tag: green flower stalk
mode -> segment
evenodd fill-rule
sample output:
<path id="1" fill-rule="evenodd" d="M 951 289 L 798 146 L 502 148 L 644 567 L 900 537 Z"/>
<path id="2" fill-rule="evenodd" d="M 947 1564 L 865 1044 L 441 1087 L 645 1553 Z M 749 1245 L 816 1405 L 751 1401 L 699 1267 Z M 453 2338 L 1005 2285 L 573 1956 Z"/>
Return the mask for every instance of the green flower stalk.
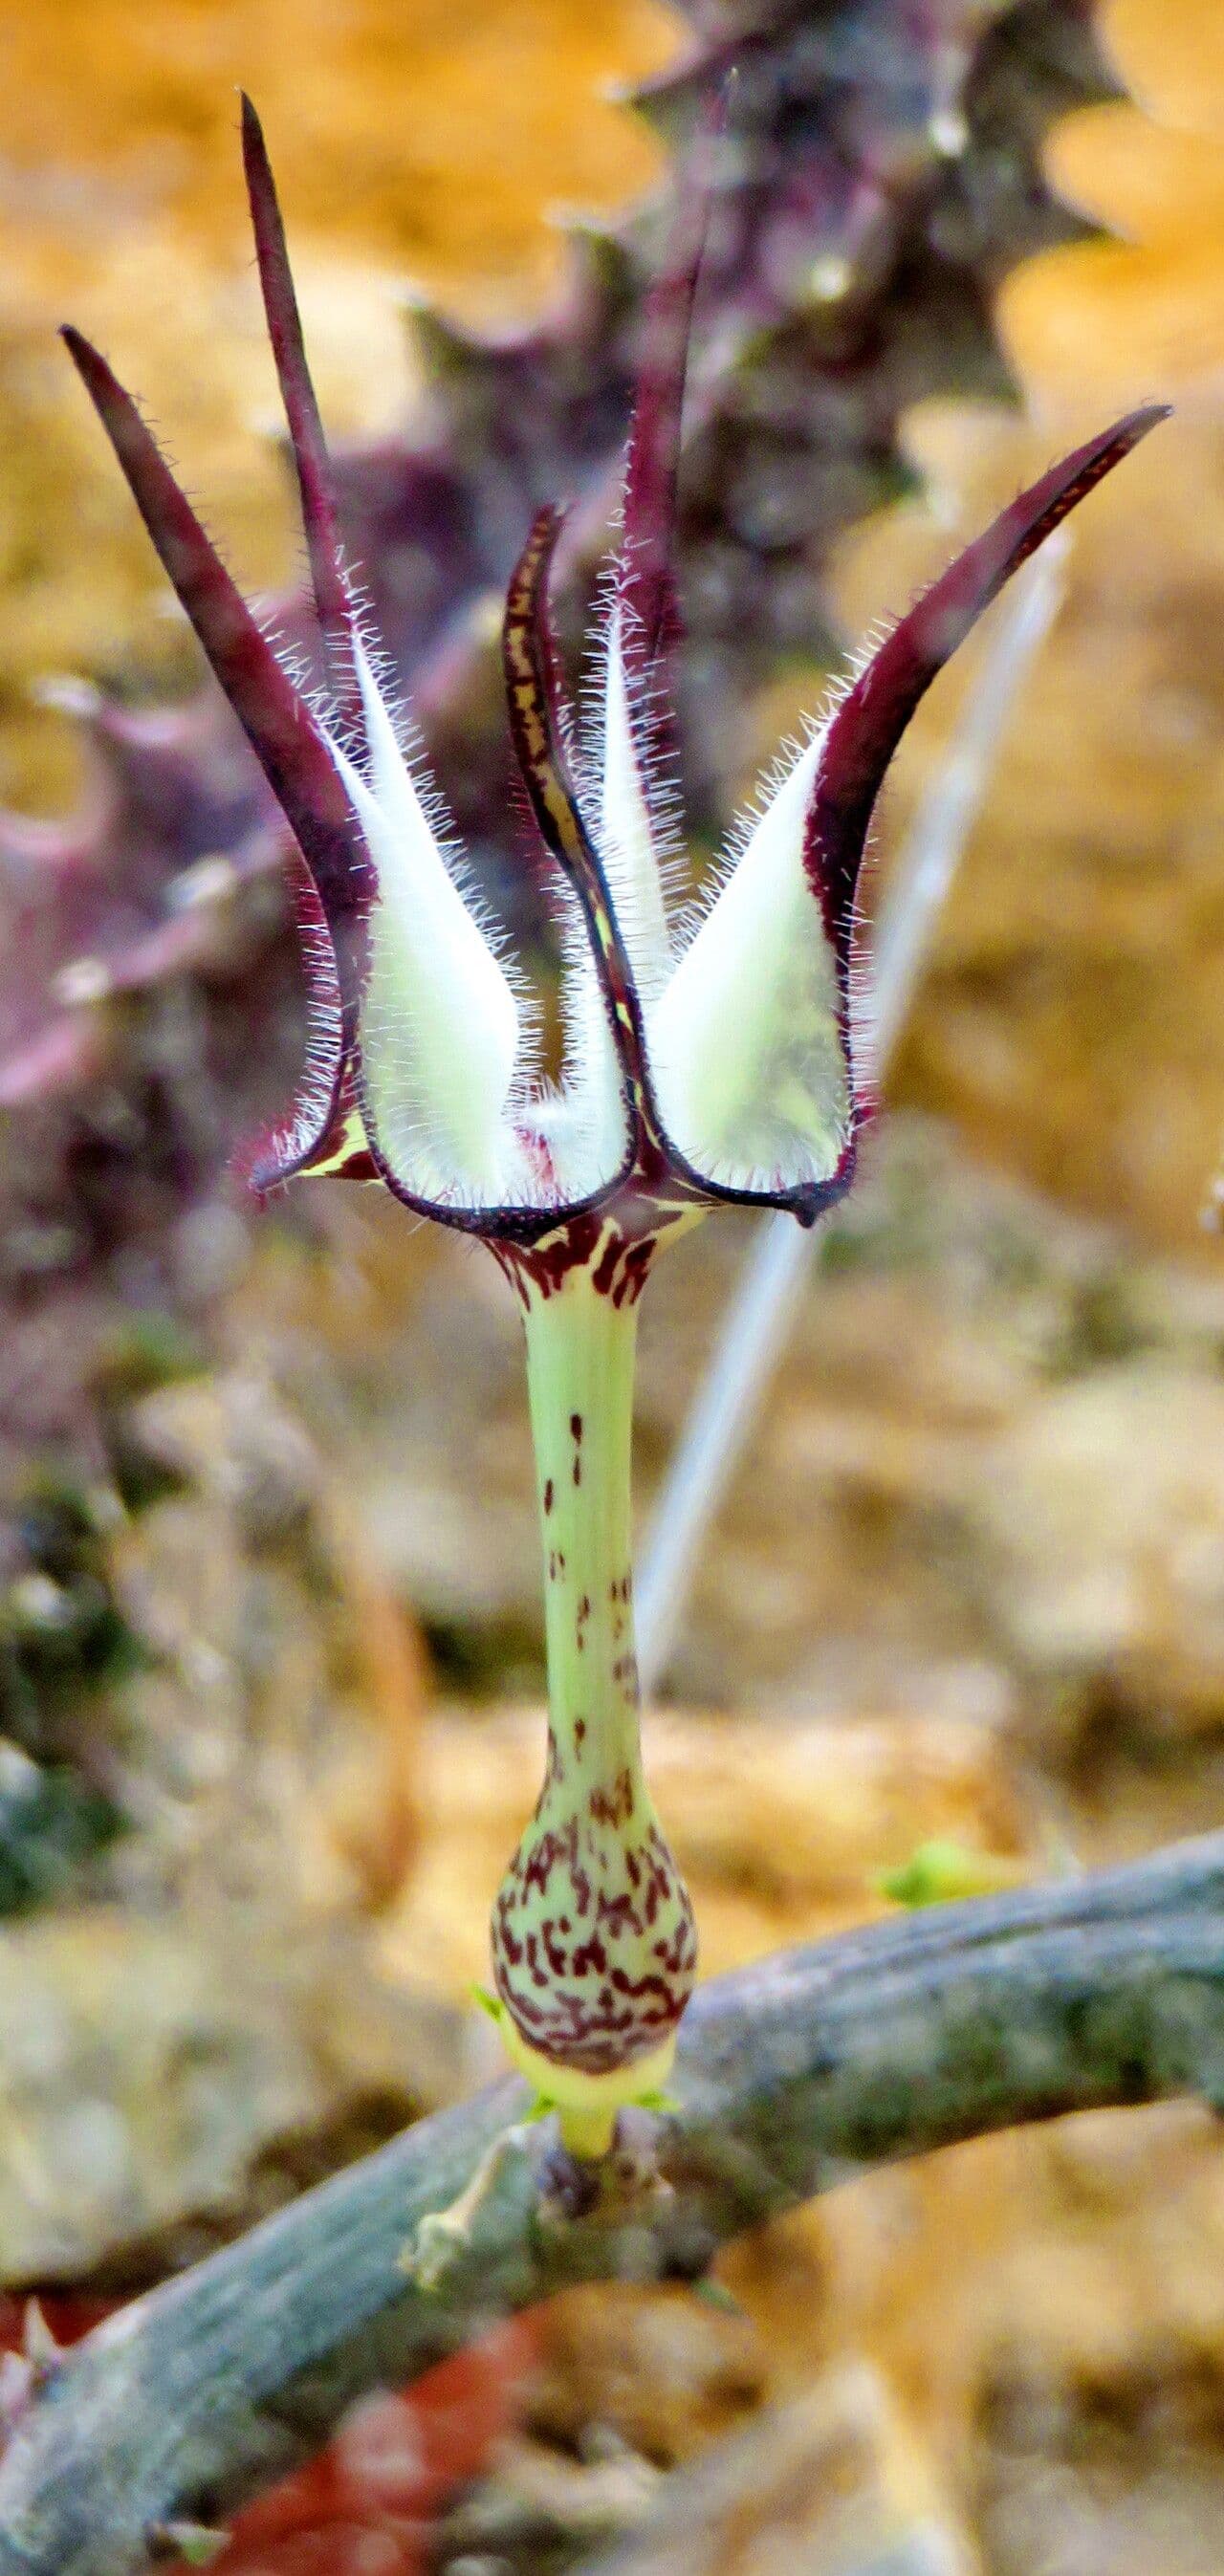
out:
<path id="1" fill-rule="evenodd" d="M 503 634 L 509 727 L 532 819 L 565 906 L 565 1077 L 556 1089 L 541 1081 L 519 977 L 483 921 L 440 800 L 380 680 L 379 658 L 346 567 L 273 184 L 255 112 L 244 102 L 244 153 L 263 293 L 296 462 L 326 676 L 326 705 L 306 697 L 243 601 L 131 402 L 102 358 L 72 330 L 65 335 L 177 595 L 286 815 L 300 857 L 294 880 L 312 1015 L 305 1078 L 290 1118 L 250 1154 L 247 1173 L 261 1192 L 309 1172 L 381 1181 L 410 1209 L 485 1241 L 514 1287 L 524 1316 L 546 1582 L 549 1730 L 545 1785 L 493 1907 L 494 2006 L 509 2048 L 579 2156 L 605 2152 L 621 2106 L 659 2097 L 697 1966 L 692 1909 L 643 1777 L 630 1565 L 630 1463 L 636 1306 L 657 1252 L 717 1203 L 784 1208 L 809 1226 L 849 1188 L 869 1103 L 861 1016 L 866 951 L 856 897 L 872 811 L 892 754 L 924 690 L 1013 571 L 1163 414 L 1138 410 L 1055 466 L 997 518 L 907 613 L 766 783 L 694 920 L 674 921 L 665 890 L 678 839 L 668 777 L 667 670 L 680 633 L 670 560 L 685 364 L 704 222 L 696 197 L 680 207 L 675 250 L 647 309 L 620 534 L 596 648 L 592 720 L 580 727 L 569 708 L 547 602 L 560 514 L 539 513 L 510 584 Z"/>
<path id="2" fill-rule="evenodd" d="M 596 1285 L 591 1264 L 583 1262 L 548 1295 L 528 1286 L 524 1311 L 541 1530 L 545 1556 L 549 1731 L 546 1777 L 534 1815 L 498 1893 L 492 1927 L 494 1971 L 507 2045 L 542 2100 L 557 2106 L 565 2139 L 578 2153 L 599 2154 L 609 2145 L 616 2109 L 662 2087 L 670 2070 L 676 2027 L 696 1974 L 696 1934 L 688 1894 L 652 1806 L 642 1767 L 630 1549 L 630 1460 L 637 1309 L 633 1298 L 617 1302 Z"/>

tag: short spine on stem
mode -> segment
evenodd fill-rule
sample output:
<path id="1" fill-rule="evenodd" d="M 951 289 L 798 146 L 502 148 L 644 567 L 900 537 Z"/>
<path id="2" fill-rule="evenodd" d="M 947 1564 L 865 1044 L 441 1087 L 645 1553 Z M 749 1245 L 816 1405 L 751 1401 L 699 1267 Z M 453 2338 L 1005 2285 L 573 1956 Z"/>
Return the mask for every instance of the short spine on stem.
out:
<path id="1" fill-rule="evenodd" d="M 545 1777 L 538 1803 L 495 1900 L 492 1923 L 493 1964 L 502 2028 L 512 2056 L 559 2115 L 564 2142 L 588 2157 L 610 2146 L 618 2108 L 656 2095 L 671 2069 L 676 2029 L 695 1982 L 696 1940 L 690 1900 L 651 1803 L 642 1768 L 630 1557 L 630 1474 L 637 1297 L 607 1293 L 594 1262 L 569 1265 L 556 1283 L 515 1266 L 526 1331 L 530 1399 L 546 1582 L 549 1736 Z"/>

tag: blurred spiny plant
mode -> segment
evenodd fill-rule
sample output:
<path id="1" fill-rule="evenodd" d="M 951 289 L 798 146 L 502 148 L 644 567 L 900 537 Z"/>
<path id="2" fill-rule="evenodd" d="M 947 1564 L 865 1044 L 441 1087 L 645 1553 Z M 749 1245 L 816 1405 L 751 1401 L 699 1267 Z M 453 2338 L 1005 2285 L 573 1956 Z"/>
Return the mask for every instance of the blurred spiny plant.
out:
<path id="1" fill-rule="evenodd" d="M 699 369 L 690 390 L 678 550 L 688 643 L 678 682 L 687 811 L 700 847 L 716 837 L 723 783 L 746 746 L 745 705 L 782 657 L 822 660 L 835 649 L 822 584 L 830 544 L 847 525 L 912 487 L 898 429 L 905 407 L 930 393 L 1010 394 L 992 319 L 993 289 L 1016 260 L 1081 228 L 1048 194 L 1040 169 L 1041 140 L 1055 115 L 1113 88 L 1094 41 L 1091 0 L 953 0 L 933 14 L 882 0 L 708 8 L 696 0 L 679 66 L 638 102 L 665 138 L 682 186 L 704 95 L 734 65 L 702 272 Z M 62 826 L 0 816 L 0 1295 L 5 1315 L 0 1460 L 9 1512 L 3 1583 L 41 1574 L 22 1536 L 31 1459 L 72 1457 L 93 1489 L 124 1452 L 121 1387 L 128 1342 L 155 1339 L 159 1311 L 195 1322 L 225 1271 L 235 1235 L 221 1180 L 236 1141 L 281 1097 L 300 1054 L 305 1017 L 295 941 L 282 898 L 286 828 L 229 713 L 211 688 L 186 707 L 150 710 L 80 683 L 64 684 L 88 744 L 88 792 Z M 557 582 L 563 639 L 581 631 L 615 494 L 644 304 L 671 188 L 655 206 L 613 230 L 574 229 L 567 286 L 541 324 L 496 340 L 478 339 L 424 308 L 411 318 L 424 399 L 403 436 L 348 447 L 335 461 L 339 524 L 397 685 L 405 689 L 478 877 L 535 960 L 550 948 L 544 871 L 523 859 L 496 653 L 501 598 L 532 513 L 555 493 L 573 498 Z M 301 603 L 286 604 L 278 629 L 318 672 L 317 638 Z M 91 1537 L 85 1587 L 100 1576 Z"/>

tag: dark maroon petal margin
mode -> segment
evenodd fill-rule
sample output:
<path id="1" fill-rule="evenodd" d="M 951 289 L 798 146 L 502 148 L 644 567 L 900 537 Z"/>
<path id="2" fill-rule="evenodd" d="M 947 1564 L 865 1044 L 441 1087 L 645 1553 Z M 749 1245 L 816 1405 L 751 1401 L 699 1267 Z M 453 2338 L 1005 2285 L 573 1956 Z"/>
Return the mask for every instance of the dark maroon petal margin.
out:
<path id="1" fill-rule="evenodd" d="M 340 541 L 325 438 L 308 363 L 279 204 L 260 122 L 250 98 L 242 94 L 242 150 L 264 308 L 293 452 L 314 594 L 322 635 L 328 684 L 346 730 L 363 741 L 362 708 L 353 653 L 354 617 Z"/>
<path id="2" fill-rule="evenodd" d="M 653 681 L 663 676 L 681 626 L 672 562 L 684 399 L 696 290 L 709 221 L 711 155 L 726 123 L 721 95 L 707 109 L 688 178 L 679 198 L 663 266 L 646 297 L 624 484 L 622 545 L 616 594 L 625 612 L 623 645 L 630 674 Z"/>
<path id="3" fill-rule="evenodd" d="M 871 816 L 887 767 L 923 694 L 1003 586 L 1065 518 L 1169 413 L 1169 406 L 1150 405 L 1134 411 L 1062 460 L 1006 507 L 983 534 L 968 546 L 898 623 L 842 700 L 829 725 L 806 829 L 805 860 L 833 944 L 844 968 L 851 947 L 855 893 Z"/>
<path id="4" fill-rule="evenodd" d="M 538 513 L 510 581 L 503 625 L 503 663 L 512 743 L 536 824 L 546 845 L 576 893 L 584 916 L 635 1130 L 649 1115 L 649 1088 L 641 1009 L 628 954 L 620 931 L 603 865 L 584 821 L 569 770 L 566 747 L 569 725 L 548 605 L 548 580 L 563 517 L 551 505 Z"/>
<path id="5" fill-rule="evenodd" d="M 160 559 L 221 687 L 250 742 L 309 869 L 316 902 L 303 900 L 300 880 L 295 886 L 312 1023 L 310 1089 L 315 1105 L 305 1106 L 301 1146 L 281 1173 L 266 1175 L 265 1186 L 311 1161 L 336 1129 L 344 1076 L 355 1038 L 370 878 L 364 846 L 322 731 L 281 665 L 172 474 L 134 404 L 99 353 L 70 325 L 61 333 L 101 420 Z"/>

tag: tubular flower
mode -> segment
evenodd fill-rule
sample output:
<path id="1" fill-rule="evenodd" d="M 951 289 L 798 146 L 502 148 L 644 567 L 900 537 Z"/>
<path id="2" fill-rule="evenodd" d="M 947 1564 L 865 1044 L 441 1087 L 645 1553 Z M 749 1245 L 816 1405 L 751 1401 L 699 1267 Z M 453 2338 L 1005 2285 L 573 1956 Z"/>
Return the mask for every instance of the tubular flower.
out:
<path id="1" fill-rule="evenodd" d="M 443 806 L 389 693 L 345 567 L 277 203 L 257 118 L 244 101 L 244 154 L 264 300 L 296 464 L 328 690 L 325 713 L 301 691 L 237 591 L 140 417 L 102 358 L 72 329 L 64 334 L 175 591 L 282 807 L 296 846 L 294 881 L 310 1007 L 307 1066 L 296 1106 L 248 1166 L 259 1190 L 312 1172 L 381 1179 L 408 1207 L 487 1242 L 519 1296 L 524 1317 L 546 1583 L 550 1724 L 544 1789 L 493 1907 L 495 2007 L 509 2047 L 579 2153 L 605 2149 L 619 2104 L 650 2099 L 664 2081 L 697 1963 L 691 1906 L 642 1777 L 632 1619 L 629 1480 L 636 1303 L 657 1250 L 720 1201 L 787 1209 L 808 1226 L 849 1189 L 868 1099 L 854 995 L 861 959 L 855 897 L 873 807 L 891 757 L 924 691 L 1012 572 L 1164 413 L 1137 410 L 1053 468 L 1004 511 L 910 610 L 763 790 L 694 926 L 678 934 L 664 896 L 674 829 L 661 785 L 667 668 L 678 630 L 669 557 L 684 369 L 703 222 L 696 202 L 681 209 L 675 253 L 650 302 L 628 459 L 622 532 L 599 646 L 596 720 L 580 731 L 567 706 L 547 600 L 560 513 L 540 512 L 511 580 L 502 634 L 509 724 L 530 807 L 572 916 L 565 968 L 566 1067 L 556 1089 L 537 1076 L 529 1009 L 468 882 Z"/>

